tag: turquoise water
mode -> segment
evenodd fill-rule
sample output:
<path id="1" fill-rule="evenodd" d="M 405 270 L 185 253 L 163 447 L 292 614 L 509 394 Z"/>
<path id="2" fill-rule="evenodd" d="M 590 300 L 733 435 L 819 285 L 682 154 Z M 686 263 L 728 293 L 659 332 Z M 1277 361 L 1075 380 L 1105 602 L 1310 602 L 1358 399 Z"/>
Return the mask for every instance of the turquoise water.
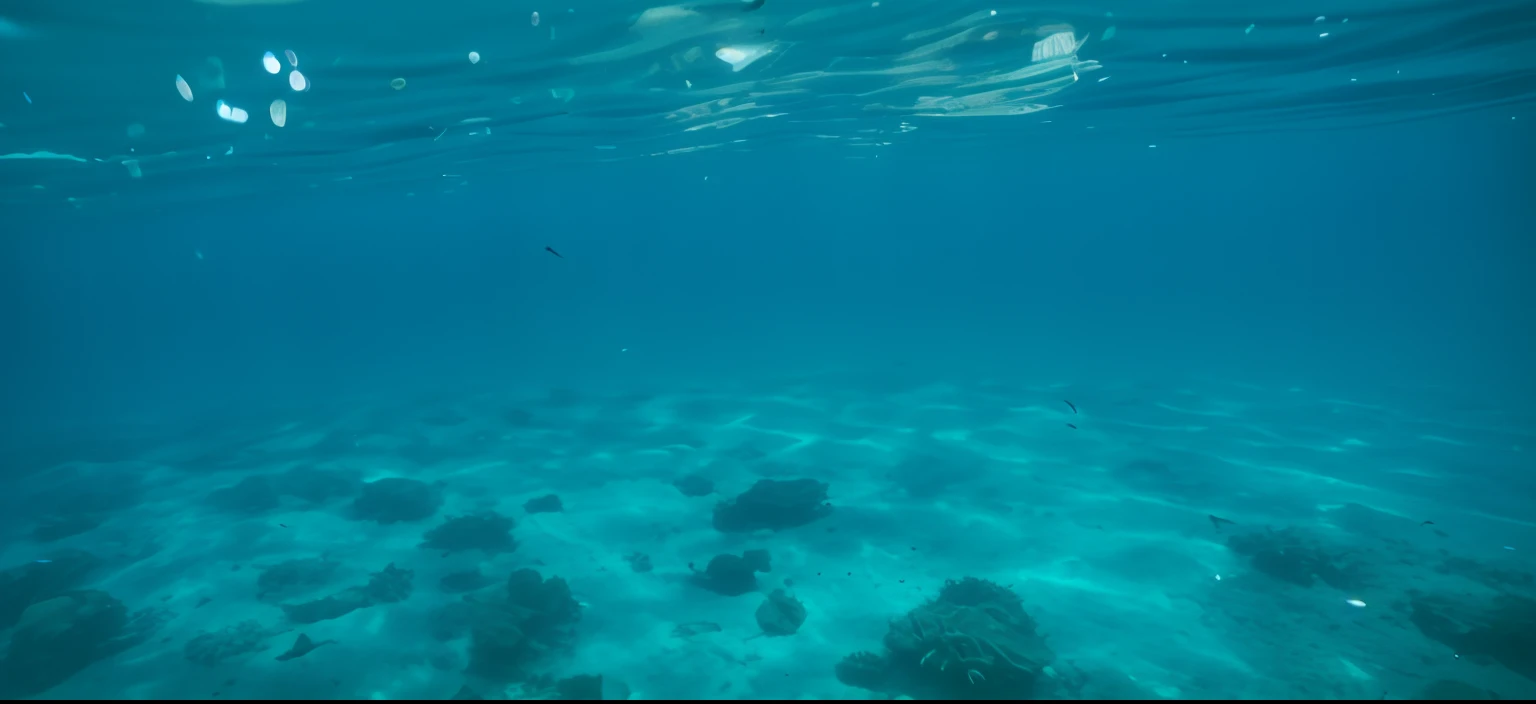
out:
<path id="1" fill-rule="evenodd" d="M 0 326 L 0 695 L 9 698 L 1172 698 L 1536 698 L 1536 364 L 1533 192 L 1536 7 L 1527 1 L 1053 2 L 728 0 L 656 8 L 639 2 L 151 0 L 132 2 L 0 3 Z"/>

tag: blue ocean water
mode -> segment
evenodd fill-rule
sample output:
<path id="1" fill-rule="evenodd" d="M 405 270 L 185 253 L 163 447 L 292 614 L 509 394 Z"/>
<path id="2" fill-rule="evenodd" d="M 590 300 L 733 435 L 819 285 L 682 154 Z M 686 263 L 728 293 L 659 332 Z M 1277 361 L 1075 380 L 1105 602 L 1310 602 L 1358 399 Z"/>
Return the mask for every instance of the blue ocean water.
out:
<path id="1" fill-rule="evenodd" d="M 1152 1 L 710 0 L 662 7 L 637 1 L 11 0 L 0 4 L 0 389 L 0 695 L 9 698 L 947 698 L 1536 698 L 1536 278 L 1535 6 L 1527 0 Z"/>

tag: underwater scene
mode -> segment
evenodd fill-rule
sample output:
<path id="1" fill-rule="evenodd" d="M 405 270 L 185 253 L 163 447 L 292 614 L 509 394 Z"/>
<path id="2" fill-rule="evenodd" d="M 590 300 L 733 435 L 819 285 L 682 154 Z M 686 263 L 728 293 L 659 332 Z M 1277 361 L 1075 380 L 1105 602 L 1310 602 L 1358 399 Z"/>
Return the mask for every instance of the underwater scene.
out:
<path id="1" fill-rule="evenodd" d="M 1536 691 L 1536 2 L 1524 0 L 643 0 L 0 0 L 0 699 L 1533 699 Z"/>

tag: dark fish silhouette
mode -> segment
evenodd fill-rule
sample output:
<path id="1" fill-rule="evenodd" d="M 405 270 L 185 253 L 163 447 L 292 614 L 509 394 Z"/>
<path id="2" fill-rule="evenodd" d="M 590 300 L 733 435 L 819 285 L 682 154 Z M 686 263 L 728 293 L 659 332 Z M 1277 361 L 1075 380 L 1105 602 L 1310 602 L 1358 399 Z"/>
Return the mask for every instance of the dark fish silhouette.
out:
<path id="1" fill-rule="evenodd" d="M 1421 522 L 1420 527 L 1427 525 L 1435 525 L 1433 521 L 1428 520 Z"/>
<path id="2" fill-rule="evenodd" d="M 564 257 L 550 246 L 546 246 L 544 250 L 548 252 L 559 258 L 563 258 Z"/>
<path id="3" fill-rule="evenodd" d="M 1067 400 L 1062 401 L 1069 406 L 1074 414 L 1078 414 L 1078 411 L 1075 405 L 1071 401 Z"/>
<path id="4" fill-rule="evenodd" d="M 1071 423 L 1067 423 L 1066 426 L 1073 429 L 1079 429 L 1076 425 Z"/>
<path id="5" fill-rule="evenodd" d="M 1222 524 L 1236 525 L 1237 524 L 1233 521 L 1213 515 L 1208 515 L 1209 520 L 1217 530 L 1220 530 Z"/>
<path id="6" fill-rule="evenodd" d="M 289 650 L 274 658 L 279 661 L 284 661 L 301 657 L 318 648 L 324 645 L 337 643 L 333 640 L 325 640 L 317 643 L 313 641 L 305 634 L 300 633 L 297 638 L 295 643 Z"/>

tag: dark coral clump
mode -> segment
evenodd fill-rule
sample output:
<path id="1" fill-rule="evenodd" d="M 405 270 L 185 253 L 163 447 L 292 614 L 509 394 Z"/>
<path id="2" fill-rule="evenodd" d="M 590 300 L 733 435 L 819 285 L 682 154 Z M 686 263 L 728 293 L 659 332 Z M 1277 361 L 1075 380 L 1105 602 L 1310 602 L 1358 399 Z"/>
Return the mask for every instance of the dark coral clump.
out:
<path id="1" fill-rule="evenodd" d="M 551 494 L 526 501 L 524 505 L 524 510 L 530 514 L 563 512 L 563 505 L 561 500 L 557 495 Z"/>
<path id="2" fill-rule="evenodd" d="M 764 529 L 778 531 L 805 525 L 830 514 L 832 509 L 828 502 L 828 484 L 811 479 L 781 480 L 761 479 L 746 492 L 731 500 L 718 504 L 713 514 L 713 527 L 724 533 L 747 532 Z"/>
<path id="3" fill-rule="evenodd" d="M 212 491 L 208 497 L 209 505 L 222 512 L 249 515 L 257 514 L 276 509 L 280 504 L 280 496 L 270 479 L 265 476 L 247 476 L 235 485 Z"/>
<path id="4" fill-rule="evenodd" d="M 884 654 L 861 652 L 848 656 L 836 667 L 836 675 L 845 684 L 893 696 L 903 695 L 919 699 L 1034 699 L 1037 676 L 1054 658 L 1015 593 L 984 580 L 967 578 L 958 582 L 948 581 L 939 596 L 891 623 L 884 640 Z"/>
<path id="5" fill-rule="evenodd" d="M 1502 594 L 1487 602 L 1473 602 L 1429 596 L 1415 596 L 1410 602 L 1410 621 L 1426 636 L 1441 643 L 1463 657 L 1496 661 L 1510 670 L 1532 680 L 1536 680 L 1536 600 L 1521 596 Z"/>
<path id="6" fill-rule="evenodd" d="M 449 573 L 440 578 L 439 585 L 442 591 L 450 593 L 460 593 L 469 592 L 484 588 L 492 584 L 490 580 L 477 568 L 466 570 Z"/>
<path id="7" fill-rule="evenodd" d="M 257 580 L 257 596 L 259 600 L 271 598 L 287 598 L 324 585 L 329 582 L 341 564 L 322 558 L 291 559 L 268 567 L 260 567 L 260 574 Z"/>
<path id="8" fill-rule="evenodd" d="M 1235 552 L 1248 558 L 1255 570 L 1277 580 L 1308 588 L 1319 580 L 1334 588 L 1347 590 L 1357 587 L 1356 567 L 1341 563 L 1337 556 L 1331 555 L 1320 544 L 1297 531 L 1288 528 L 1283 530 L 1232 536 L 1227 545 Z"/>
<path id="9" fill-rule="evenodd" d="M 471 602 L 477 608 L 471 634 L 469 673 L 495 681 L 511 682 L 525 680 L 550 652 L 569 648 L 575 641 L 574 627 L 580 617 L 580 606 L 574 599 L 566 582 L 558 577 L 542 578 L 536 571 L 521 568 L 510 576 L 505 594 L 500 598 L 476 599 Z"/>
<path id="10" fill-rule="evenodd" d="M 83 584 L 101 564 L 100 559 L 86 552 L 69 549 L 54 553 L 50 563 L 28 563 L 0 571 L 0 631 L 15 625 L 25 611 L 34 604 L 60 596 Z"/>
<path id="11" fill-rule="evenodd" d="M 273 483 L 278 493 L 296 498 L 309 504 L 321 504 L 332 500 L 355 497 L 362 489 L 363 483 L 360 473 L 344 470 L 330 470 L 310 468 L 295 468 L 275 476 Z"/>
<path id="12" fill-rule="evenodd" d="M 494 513 L 455 517 L 425 533 L 420 547 L 441 550 L 448 553 L 479 550 L 491 555 L 515 551 L 517 545 L 511 534 L 515 524 L 513 519 Z"/>
<path id="13" fill-rule="evenodd" d="M 353 516 L 358 520 L 369 520 L 384 524 L 400 522 L 410 522 L 431 518 L 442 504 L 441 492 L 435 487 L 416 480 L 401 478 L 387 478 L 363 484 L 362 493 L 353 502 Z"/>
<path id="14" fill-rule="evenodd" d="M 757 590 L 756 573 L 766 573 L 771 571 L 771 559 L 767 550 L 746 550 L 742 555 L 720 554 L 711 559 L 704 571 L 694 571 L 693 578 L 694 583 L 703 588 L 724 596 L 737 596 Z"/>
<path id="15" fill-rule="evenodd" d="M 690 474 L 673 481 L 672 485 L 680 491 L 684 496 L 693 498 L 711 495 L 715 490 L 713 482 L 707 478 L 696 474 Z"/>
<path id="16" fill-rule="evenodd" d="M 397 569 L 392 562 L 383 571 L 372 574 L 367 585 L 351 587 L 326 598 L 297 604 L 285 604 L 280 606 L 291 623 L 306 624 L 338 618 L 358 609 L 367 608 L 375 605 L 403 601 L 411 595 L 414 571 Z"/>
<path id="17" fill-rule="evenodd" d="M 143 642 L 163 621 L 163 615 L 146 612 L 131 614 L 119 600 L 101 591 L 87 590 L 67 593 L 32 605 L 27 608 L 12 633 L 4 656 L 0 658 L 0 699 L 20 699 L 35 696 L 65 681 L 94 662 L 116 654 Z"/>
<path id="18" fill-rule="evenodd" d="M 803 603 L 779 589 L 775 589 L 759 607 L 755 613 L 755 619 L 764 634 L 771 636 L 785 636 L 795 634 L 806 619 L 807 613 Z"/>

